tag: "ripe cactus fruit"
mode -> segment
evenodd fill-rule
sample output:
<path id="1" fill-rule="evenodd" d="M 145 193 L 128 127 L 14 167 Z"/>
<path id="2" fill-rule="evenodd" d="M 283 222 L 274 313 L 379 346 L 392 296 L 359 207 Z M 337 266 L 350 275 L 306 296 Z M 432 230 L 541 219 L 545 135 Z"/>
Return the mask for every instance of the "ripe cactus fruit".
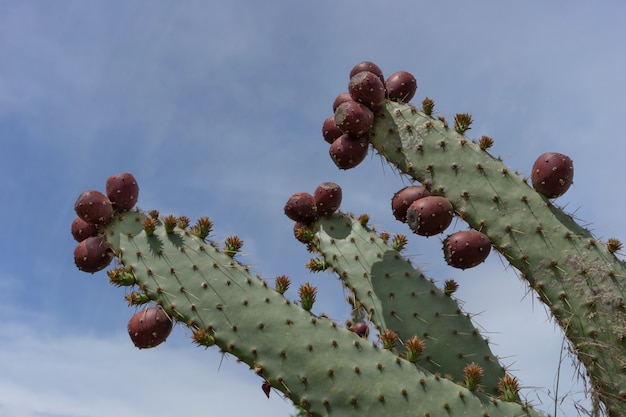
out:
<path id="1" fill-rule="evenodd" d="M 355 101 L 346 101 L 338 106 L 334 114 L 335 125 L 344 133 L 359 136 L 368 132 L 371 128 L 373 124 L 374 118 L 373 112 L 366 106 Z"/>
<path id="2" fill-rule="evenodd" d="M 127 211 L 133 208 L 136 203 L 138 198 L 139 188 L 135 178 L 131 173 L 125 172 L 110 176 L 106 182 L 106 194 L 116 210 L 120 212 Z"/>
<path id="3" fill-rule="evenodd" d="M 309 224 L 316 220 L 317 216 L 318 216 L 314 198 L 311 194 L 304 192 L 299 192 L 294 194 L 289 198 L 284 207 L 284 212 L 287 217 L 296 222 L 300 222 L 304 224 Z"/>
<path id="4" fill-rule="evenodd" d="M 471 268 L 483 262 L 489 254 L 491 249 L 491 243 L 488 237 L 484 234 L 475 230 L 466 230 L 453 233 L 444 239 L 443 245 L 445 260 L 451 266 L 462 269 Z"/>
<path id="5" fill-rule="evenodd" d="M 573 182 L 574 170 L 572 160 L 567 156 L 559 153 L 549 152 L 539 156 L 533 165 L 531 178 L 534 189 L 548 198 L 555 198 L 564 194 L 569 188 Z"/>
<path id="6" fill-rule="evenodd" d="M 423 197 L 430 196 L 430 192 L 425 187 L 416 185 L 408 186 L 395 193 L 391 200 L 392 212 L 395 218 L 400 221 L 406 223 L 407 210 L 413 202 Z"/>
<path id="7" fill-rule="evenodd" d="M 373 111 L 377 110 L 384 101 L 386 92 L 384 84 L 377 75 L 368 71 L 362 71 L 351 77 L 348 87 L 349 93 L 353 100 L 363 104 Z"/>
<path id="8" fill-rule="evenodd" d="M 322 135 L 325 141 L 331 144 L 339 137 L 344 133 L 337 127 L 335 123 L 334 116 L 330 116 L 323 122 L 322 131 Z"/>
<path id="9" fill-rule="evenodd" d="M 100 192 L 95 190 L 85 190 L 77 199 L 74 206 L 77 215 L 86 222 L 95 225 L 101 225 L 105 224 L 111 220 L 113 213 L 112 203 L 107 196 Z"/>
<path id="10" fill-rule="evenodd" d="M 443 232 L 451 223 L 454 217 L 454 210 L 450 202 L 446 198 L 438 196 L 426 196 L 415 201 L 408 207 L 406 218 L 407 223 L 412 231 L 419 235 L 428 237 Z"/>
<path id="11" fill-rule="evenodd" d="M 348 101 L 354 101 L 354 100 L 348 91 L 343 93 L 339 94 L 335 99 L 332 106 L 333 112 L 335 112 L 337 108 L 341 104 Z"/>
<path id="12" fill-rule="evenodd" d="M 349 169 L 353 168 L 362 162 L 368 154 L 369 144 L 366 136 L 356 136 L 347 134 L 343 134 L 332 143 L 329 149 L 329 153 L 336 166 L 341 169 Z"/>
<path id="13" fill-rule="evenodd" d="M 135 346 L 140 349 L 155 347 L 164 342 L 169 335 L 173 327 L 173 322 L 159 305 L 155 307 L 148 307 L 134 314 L 129 321 L 127 326 L 129 335 Z"/>
<path id="14" fill-rule="evenodd" d="M 72 221 L 71 228 L 71 232 L 74 239 L 78 242 L 82 241 L 88 237 L 95 236 L 98 231 L 96 226 L 85 221 L 79 217 L 77 217 Z"/>
<path id="15" fill-rule="evenodd" d="M 350 72 L 350 78 L 351 78 L 360 72 L 367 71 L 372 73 L 376 75 L 381 81 L 384 85 L 385 81 L 383 73 L 381 69 L 374 63 L 370 61 L 362 61 L 353 67 Z"/>
<path id="16" fill-rule="evenodd" d="M 352 331 L 359 336 L 362 337 L 366 338 L 367 337 L 369 332 L 369 328 L 367 324 L 363 322 L 358 322 L 353 324 L 350 328 L 351 332 Z"/>
<path id="17" fill-rule="evenodd" d="M 417 89 L 417 85 L 415 77 L 407 71 L 398 71 L 388 77 L 385 83 L 387 94 L 387 98 L 392 101 L 403 103 L 407 103 L 412 99 L 415 94 Z"/>
<path id="18" fill-rule="evenodd" d="M 313 195 L 317 213 L 322 216 L 328 216 L 330 215 L 339 209 L 342 199 L 342 190 L 340 186 L 333 182 L 324 182 L 317 187 Z"/>
<path id="19" fill-rule="evenodd" d="M 112 252 L 106 240 L 99 236 L 91 236 L 79 242 L 74 251 L 74 257 L 75 265 L 82 271 L 90 273 L 94 273 L 107 267 L 110 263 L 113 257 Z"/>

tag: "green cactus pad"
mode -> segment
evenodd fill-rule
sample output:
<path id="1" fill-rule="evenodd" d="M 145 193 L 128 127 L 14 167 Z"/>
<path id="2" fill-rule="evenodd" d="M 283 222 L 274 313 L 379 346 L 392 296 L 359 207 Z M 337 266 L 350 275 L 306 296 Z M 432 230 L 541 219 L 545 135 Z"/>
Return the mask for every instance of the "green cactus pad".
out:
<path id="1" fill-rule="evenodd" d="M 388 329 L 395 331 L 403 343 L 415 335 L 425 342 L 425 349 L 417 363 L 428 371 L 448 375 L 455 381 L 464 381 L 463 369 L 471 362 L 475 362 L 484 369 L 483 386 L 486 392 L 496 394 L 499 379 L 504 376 L 504 369 L 467 315 L 462 312 L 455 300 L 448 296 L 397 251 L 388 245 L 372 230 L 362 225 L 360 221 L 347 214 L 336 214 L 331 217 L 318 220 L 316 237 L 311 243 L 312 247 L 323 256 L 325 261 L 339 276 L 368 313 L 372 321 L 379 329 L 381 333 Z"/>
<path id="2" fill-rule="evenodd" d="M 202 340 L 208 336 L 224 352 L 234 355 L 275 388 L 316 416 L 359 416 L 368 415 L 421 416 L 540 416 L 523 405 L 505 403 L 482 394 L 476 394 L 452 382 L 429 373 L 391 352 L 383 350 L 323 317 L 318 317 L 285 299 L 282 295 L 266 286 L 263 280 L 251 275 L 247 268 L 202 239 L 178 228 L 167 234 L 161 220 L 157 221 L 152 235 L 148 236 L 141 225 L 146 216 L 137 212 L 123 214 L 107 226 L 107 237 L 124 269 L 133 273 L 138 288 L 162 306 L 169 316 L 203 335 Z"/>
<path id="3" fill-rule="evenodd" d="M 625 265 L 589 232 L 528 185 L 524 180 L 476 143 L 447 127 L 444 122 L 431 118 L 410 105 L 388 102 L 378 110 L 370 139 L 375 149 L 400 171 L 420 182 L 433 194 L 443 196 L 450 200 L 455 210 L 471 227 L 486 234 L 505 260 L 518 269 L 561 325 L 590 376 L 594 391 L 614 415 L 626 415 L 626 293 L 624 286 L 626 271 Z"/>

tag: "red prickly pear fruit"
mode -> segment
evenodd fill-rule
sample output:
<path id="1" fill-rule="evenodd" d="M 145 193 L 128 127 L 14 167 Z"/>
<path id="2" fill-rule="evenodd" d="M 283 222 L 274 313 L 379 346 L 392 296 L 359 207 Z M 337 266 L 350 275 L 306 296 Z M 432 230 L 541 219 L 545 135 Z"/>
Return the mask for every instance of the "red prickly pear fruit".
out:
<path id="1" fill-rule="evenodd" d="M 140 349 L 155 347 L 164 342 L 169 335 L 173 327 L 173 323 L 161 307 L 148 307 L 134 314 L 129 321 L 127 328 L 129 335 L 135 346 Z"/>
<path id="2" fill-rule="evenodd" d="M 113 210 L 112 203 L 109 198 L 99 191 L 91 190 L 82 192 L 76 201 L 74 207 L 78 216 L 86 222 L 95 225 L 103 225 L 109 222 L 113 215 Z"/>
<path id="3" fill-rule="evenodd" d="M 299 192 L 294 194 L 289 198 L 284 207 L 284 212 L 287 217 L 296 222 L 299 222 L 305 224 L 311 224 L 317 219 L 318 215 L 315 203 L 314 198 L 311 194 L 304 192 Z"/>
<path id="4" fill-rule="evenodd" d="M 346 92 L 338 95 L 335 99 L 333 103 L 333 112 L 335 112 L 337 108 L 341 104 L 348 101 L 354 101 L 354 100 L 350 94 L 351 93 Z"/>
<path id="5" fill-rule="evenodd" d="M 445 259 L 448 264 L 456 268 L 465 269 L 473 267 L 483 262 L 489 254 L 491 249 L 491 243 L 488 237 L 479 231 L 471 230 L 457 232 L 450 235 L 444 240 L 443 247 Z"/>
<path id="6" fill-rule="evenodd" d="M 132 174 L 126 172 L 114 175 L 108 178 L 106 182 L 106 195 L 113 204 L 115 209 L 120 212 L 127 211 L 133 208 L 137 201 L 139 189 L 136 179 Z"/>
<path id="7" fill-rule="evenodd" d="M 454 211 L 452 205 L 446 198 L 438 196 L 426 196 L 415 201 L 409 206 L 406 217 L 407 223 L 412 231 L 419 235 L 428 237 L 443 232 L 452 222 L 454 215 Z"/>
<path id="8" fill-rule="evenodd" d="M 412 186 L 408 186 L 395 193 L 391 200 L 392 212 L 396 219 L 402 222 L 406 223 L 407 210 L 413 202 L 423 197 L 430 196 L 429 192 L 425 187 L 414 185 Z"/>
<path id="9" fill-rule="evenodd" d="M 351 325 L 350 330 L 354 332 L 356 334 L 361 337 L 367 337 L 367 336 L 369 332 L 369 328 L 366 323 L 362 322 L 357 322 L 352 327 Z"/>
<path id="10" fill-rule="evenodd" d="M 416 80 L 413 75 L 405 71 L 398 71 L 389 76 L 386 81 L 385 84 L 387 92 L 387 98 L 390 100 L 403 103 L 407 103 L 412 99 L 416 92 L 417 88 Z"/>
<path id="11" fill-rule="evenodd" d="M 551 152 L 542 154 L 538 157 L 533 166 L 531 180 L 534 189 L 548 198 L 555 198 L 564 194 L 573 183 L 574 170 L 572 160 L 567 156 L 559 153 Z"/>
<path id="12" fill-rule="evenodd" d="M 371 72 L 367 71 L 362 71 L 353 76 L 350 80 L 348 87 L 350 95 L 353 100 L 363 104 L 373 111 L 377 110 L 385 100 L 385 86 L 378 76 Z"/>
<path id="13" fill-rule="evenodd" d="M 367 155 L 369 148 L 369 143 L 367 137 L 344 134 L 335 140 L 331 145 L 329 149 L 329 153 L 336 166 L 341 169 L 349 169 L 353 168 L 362 162 Z"/>
<path id="14" fill-rule="evenodd" d="M 97 235 L 98 231 L 97 227 L 94 225 L 86 222 L 82 219 L 80 217 L 76 217 L 72 222 L 71 227 L 71 232 L 74 239 L 78 242 L 82 241 L 89 237 Z"/>
<path id="15" fill-rule="evenodd" d="M 324 182 L 317 187 L 313 195 L 316 207 L 317 213 L 322 216 L 330 216 L 336 211 L 337 211 L 341 203 L 342 197 L 342 189 L 338 184 L 331 182 Z"/>
<path id="16" fill-rule="evenodd" d="M 323 123 L 322 133 L 325 141 L 331 144 L 339 137 L 344 133 L 337 127 L 335 123 L 334 116 L 329 116 Z"/>
<path id="17" fill-rule="evenodd" d="M 374 120 L 373 112 L 366 106 L 355 101 L 347 101 L 340 104 L 335 111 L 334 118 L 336 126 L 344 133 L 359 136 L 365 134 L 372 128 Z"/>
<path id="18" fill-rule="evenodd" d="M 113 257 L 113 254 L 107 241 L 98 236 L 92 236 L 85 239 L 78 243 L 74 251 L 74 261 L 79 270 L 90 273 L 94 273 L 107 267 L 110 263 Z"/>
<path id="19" fill-rule="evenodd" d="M 269 383 L 265 382 L 262 385 L 262 389 L 265 395 L 269 398 L 271 390 L 271 386 Z"/>
<path id="20" fill-rule="evenodd" d="M 350 72 L 350 78 L 361 72 L 366 71 L 370 72 L 376 75 L 381 81 L 384 87 L 385 79 L 382 70 L 378 66 L 372 62 L 368 61 L 364 61 L 359 63 L 352 68 Z"/>

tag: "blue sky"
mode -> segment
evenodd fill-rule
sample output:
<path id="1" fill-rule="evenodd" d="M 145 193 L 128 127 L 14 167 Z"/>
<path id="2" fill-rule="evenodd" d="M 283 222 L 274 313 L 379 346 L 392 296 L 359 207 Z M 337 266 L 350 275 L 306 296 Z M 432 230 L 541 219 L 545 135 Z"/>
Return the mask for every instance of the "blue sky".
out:
<path id="1" fill-rule="evenodd" d="M 72 254 L 75 244 L 69 232 L 75 198 L 85 189 L 103 189 L 107 177 L 118 172 L 132 171 L 140 185 L 139 207 L 196 218 L 207 214 L 215 223 L 215 240 L 237 233 L 245 242 L 243 260 L 264 278 L 287 274 L 298 284 L 309 280 L 321 289 L 316 309 L 342 322 L 348 316 L 338 284 L 331 274 L 309 275 L 304 266 L 310 255 L 292 236 L 292 222 L 281 213 L 286 199 L 297 191 L 311 192 L 322 181 L 335 181 L 344 188 L 343 210 L 369 213 L 374 224 L 393 233 L 410 233 L 390 215 L 390 197 L 407 183 L 374 154 L 353 170 L 339 172 L 331 161 L 320 130 L 336 95 L 346 90 L 350 68 L 364 59 L 376 62 L 386 74 L 405 69 L 415 75 L 419 86 L 415 101 L 433 97 L 437 111 L 451 119 L 455 113 L 468 112 L 474 116 L 470 139 L 487 134 L 495 139 L 494 151 L 512 168 L 528 174 L 536 157 L 547 150 L 566 153 L 575 161 L 575 186 L 557 201 L 595 230 L 599 238 L 626 238 L 625 197 L 618 177 L 626 148 L 622 125 L 626 84 L 623 18 L 626 8 L 623 2 L 487 2 L 355 2 L 234 1 L 226 2 L 114 1 L 4 1 L 0 5 L 0 206 L 5 232 L 0 244 L 0 416 L 43 417 L 159 416 L 165 413 L 192 416 L 288 416 L 293 406 L 275 393 L 267 400 L 257 377 L 231 358 L 193 346 L 185 329 L 176 328 L 166 343 L 153 350 L 135 350 L 125 330 L 133 309 L 126 306 L 123 290 L 109 286 L 105 272 L 84 275 L 73 266 Z M 458 280 L 464 307 L 490 335 L 495 350 L 521 380 L 527 400 L 551 413 L 562 337 L 514 273 L 494 254 L 479 268 L 463 272 L 445 266 L 438 238 L 412 237 L 407 252 L 430 277 Z M 560 403 L 560 415 L 577 415 L 572 400 L 583 401 L 568 358 L 564 358 L 559 394 L 574 393 Z"/>

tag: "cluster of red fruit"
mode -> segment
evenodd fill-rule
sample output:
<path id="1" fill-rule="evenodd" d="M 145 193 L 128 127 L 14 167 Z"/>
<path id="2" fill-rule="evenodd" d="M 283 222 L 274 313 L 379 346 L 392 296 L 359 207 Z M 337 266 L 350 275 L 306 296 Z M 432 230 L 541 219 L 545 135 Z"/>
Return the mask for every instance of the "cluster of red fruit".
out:
<path id="1" fill-rule="evenodd" d="M 431 195 L 425 187 L 416 185 L 406 187 L 394 194 L 391 204 L 394 217 L 398 220 L 407 224 L 414 233 L 426 237 L 441 233 L 450 225 L 454 217 L 454 210 L 452 204 L 444 197 Z M 447 263 L 454 267 L 464 269 L 475 266 L 483 262 L 490 253 L 491 243 L 487 235 L 475 230 L 464 230 L 453 233 L 444 239 L 444 255 Z"/>
<path id="2" fill-rule="evenodd" d="M 411 74 L 405 71 L 397 71 L 385 80 L 381 69 L 375 64 L 367 60 L 354 66 L 350 72 L 350 80 L 348 86 L 348 92 L 340 94 L 334 101 L 333 106 L 334 115 L 327 118 L 323 124 L 322 133 L 325 140 L 331 144 L 329 151 L 331 158 L 340 169 L 349 169 L 354 167 L 364 160 L 368 152 L 368 134 L 374 123 L 374 112 L 383 104 L 386 99 L 394 101 L 408 103 L 413 97 L 417 88 L 416 80 Z"/>
<path id="3" fill-rule="evenodd" d="M 71 232 L 75 240 L 79 242 L 74 251 L 74 260 L 77 267 L 82 271 L 92 273 L 102 270 L 109 265 L 114 255 L 108 243 L 102 235 L 107 224 L 113 219 L 116 214 L 131 210 L 135 205 L 137 201 L 139 190 L 136 179 L 129 173 L 121 173 L 109 177 L 106 182 L 106 195 L 96 190 L 87 190 L 80 194 L 74 206 L 77 217 L 72 221 Z M 135 313 L 129 321 L 127 329 L 130 337 L 136 347 L 141 348 L 150 348 L 163 343 L 173 328 L 173 322 L 160 306 L 151 306 Z"/>
<path id="4" fill-rule="evenodd" d="M 109 177 L 106 182 L 106 195 L 96 190 L 87 190 L 80 194 L 74 205 L 77 216 L 72 223 L 71 232 L 75 240 L 79 242 L 74 251 L 74 258 L 76 266 L 82 271 L 92 273 L 99 271 L 107 267 L 113 258 L 113 254 L 104 238 L 100 235 L 107 223 L 111 221 L 115 214 L 127 211 L 133 208 L 137 201 L 139 188 L 133 175 L 129 173 L 122 173 Z"/>

